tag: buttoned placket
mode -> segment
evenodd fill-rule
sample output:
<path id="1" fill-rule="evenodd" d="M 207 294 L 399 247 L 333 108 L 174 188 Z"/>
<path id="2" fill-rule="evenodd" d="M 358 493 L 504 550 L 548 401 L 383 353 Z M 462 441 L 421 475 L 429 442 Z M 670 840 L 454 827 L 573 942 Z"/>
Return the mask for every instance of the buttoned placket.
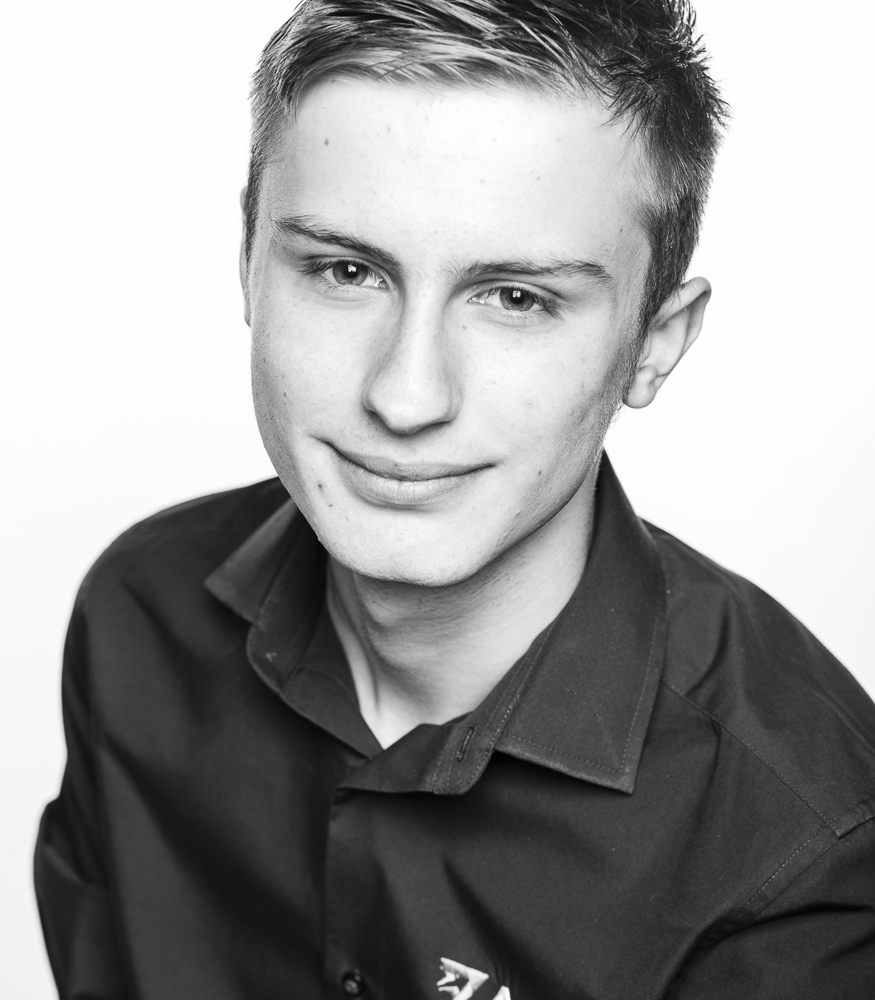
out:
<path id="1" fill-rule="evenodd" d="M 384 808 L 388 797 L 415 795 L 459 796 L 468 792 L 482 775 L 528 679 L 542 657 L 549 633 L 547 629 L 479 707 L 467 716 L 444 726 L 422 725 L 394 745 L 351 769 L 345 781 L 334 792 L 327 833 L 324 891 L 325 909 L 325 981 L 327 997 L 363 995 L 392 974 L 366 940 L 372 930 L 367 905 L 361 901 L 374 898 L 374 874 L 380 865 L 391 864 L 391 858 L 379 854 L 360 834 L 371 826 L 367 812 Z"/>
<path id="2" fill-rule="evenodd" d="M 392 981 L 391 956 L 383 954 L 368 909 L 380 893 L 380 867 L 394 861 L 366 838 L 395 795 L 462 796 L 474 786 L 496 750 L 625 792 L 631 791 L 660 668 L 664 638 L 661 569 L 646 547 L 653 544 L 643 531 L 627 531 L 625 537 L 612 527 L 593 561 L 599 566 L 595 581 L 590 578 L 583 601 L 573 600 L 473 714 L 444 726 L 422 726 L 383 751 L 360 715 L 350 673 L 324 604 L 325 556 L 306 524 L 279 511 L 260 535 L 263 550 L 269 552 L 268 535 L 283 557 L 274 561 L 273 583 L 254 601 L 244 604 L 233 589 L 233 563 L 212 585 L 215 592 L 251 621 L 247 653 L 255 671 L 293 709 L 338 740 L 335 766 L 346 767 L 346 775 L 333 787 L 326 827 L 323 881 L 324 984 L 326 997 L 375 996 Z M 615 704 L 603 703 L 620 728 L 562 729 L 551 740 L 551 712 L 570 702 L 585 708 L 579 697 L 588 669 L 601 669 L 603 658 L 626 659 L 637 667 L 618 676 L 610 687 Z M 634 578 L 619 580 L 610 559 L 617 544 L 626 545 L 642 572 Z M 621 614 L 612 619 L 614 597 L 622 592 L 639 613 L 633 630 Z M 536 670 L 557 627 L 558 660 L 544 678 Z M 522 698 L 533 676 L 539 694 Z M 610 737 L 603 746 L 592 743 L 598 734 Z M 610 506 L 602 517 L 618 520 Z M 627 525 L 638 523 L 627 510 Z"/>

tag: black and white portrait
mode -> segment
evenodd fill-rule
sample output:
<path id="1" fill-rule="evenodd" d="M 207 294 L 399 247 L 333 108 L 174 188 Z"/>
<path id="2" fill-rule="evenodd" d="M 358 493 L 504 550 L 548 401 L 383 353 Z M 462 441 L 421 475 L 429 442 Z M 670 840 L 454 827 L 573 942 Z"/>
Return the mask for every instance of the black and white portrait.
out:
<path id="1" fill-rule="evenodd" d="M 8 995 L 36 1000 L 310 1000 L 349 997 L 479 1000 L 871 998 L 875 993 L 875 666 L 869 627 L 873 565 L 872 264 L 870 8 L 858 0 L 806 4 L 667 0 L 320 0 L 252 5 L 52 3 L 7 15 L 4 188 L 7 633 L 11 638 L 2 711 L 5 842 L 2 867 L 3 969 Z"/>

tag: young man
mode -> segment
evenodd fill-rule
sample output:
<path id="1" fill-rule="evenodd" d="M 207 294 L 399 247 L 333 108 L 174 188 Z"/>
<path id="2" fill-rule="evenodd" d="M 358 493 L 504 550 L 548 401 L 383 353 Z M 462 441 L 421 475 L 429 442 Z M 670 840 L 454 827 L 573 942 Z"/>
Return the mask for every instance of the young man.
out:
<path id="1" fill-rule="evenodd" d="M 317 0 L 306 2 L 269 43 L 255 81 L 254 134 L 242 268 L 258 421 L 280 479 L 174 508 L 133 528 L 111 547 L 85 580 L 70 629 L 64 678 L 69 760 L 60 797 L 46 809 L 37 852 L 37 888 L 50 956 L 63 998 L 439 998 L 871 998 L 875 971 L 875 709 L 838 663 L 785 611 L 754 587 L 634 517 L 601 447 L 618 405 L 646 406 L 698 334 L 710 288 L 701 277 L 686 281 L 723 110 L 679 1 Z"/>

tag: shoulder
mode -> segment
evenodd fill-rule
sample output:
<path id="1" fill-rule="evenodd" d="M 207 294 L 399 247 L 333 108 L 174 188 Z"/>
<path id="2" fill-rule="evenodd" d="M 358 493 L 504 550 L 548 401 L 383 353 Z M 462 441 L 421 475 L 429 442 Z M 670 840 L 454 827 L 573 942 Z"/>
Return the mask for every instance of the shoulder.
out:
<path id="1" fill-rule="evenodd" d="M 79 597 L 80 605 L 109 588 L 153 580 L 156 584 L 164 578 L 173 579 L 175 586 L 188 577 L 199 583 L 242 543 L 275 511 L 288 500 L 288 494 L 278 479 L 271 479 L 247 486 L 197 498 L 164 509 L 133 525 L 120 535 L 98 558 L 84 579 Z"/>
<path id="2" fill-rule="evenodd" d="M 666 532 L 649 525 L 666 574 L 667 612 L 667 648 L 664 683 L 680 698 L 737 741 L 794 794 L 806 802 L 824 824 L 841 836 L 875 812 L 875 705 L 854 678 L 795 617 L 761 589 L 690 548 Z"/>

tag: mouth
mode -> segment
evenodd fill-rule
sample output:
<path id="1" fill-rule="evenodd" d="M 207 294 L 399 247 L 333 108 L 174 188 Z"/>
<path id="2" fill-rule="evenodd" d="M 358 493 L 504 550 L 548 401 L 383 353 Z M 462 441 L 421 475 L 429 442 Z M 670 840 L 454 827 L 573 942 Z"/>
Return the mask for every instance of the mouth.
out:
<path id="1" fill-rule="evenodd" d="M 438 502 L 470 487 L 476 477 L 486 469 L 488 465 L 467 465 L 438 461 L 425 461 L 405 462 L 383 457 L 350 452 L 331 446 L 338 459 L 341 476 L 352 492 L 367 502 L 379 506 L 389 506 L 409 509 L 433 506 Z"/>
<path id="2" fill-rule="evenodd" d="M 333 446 L 335 451 L 345 460 L 379 477 L 401 481 L 419 482 L 467 475 L 486 467 L 482 465 L 463 465 L 455 463 L 432 461 L 402 462 L 392 459 L 345 451 Z"/>

